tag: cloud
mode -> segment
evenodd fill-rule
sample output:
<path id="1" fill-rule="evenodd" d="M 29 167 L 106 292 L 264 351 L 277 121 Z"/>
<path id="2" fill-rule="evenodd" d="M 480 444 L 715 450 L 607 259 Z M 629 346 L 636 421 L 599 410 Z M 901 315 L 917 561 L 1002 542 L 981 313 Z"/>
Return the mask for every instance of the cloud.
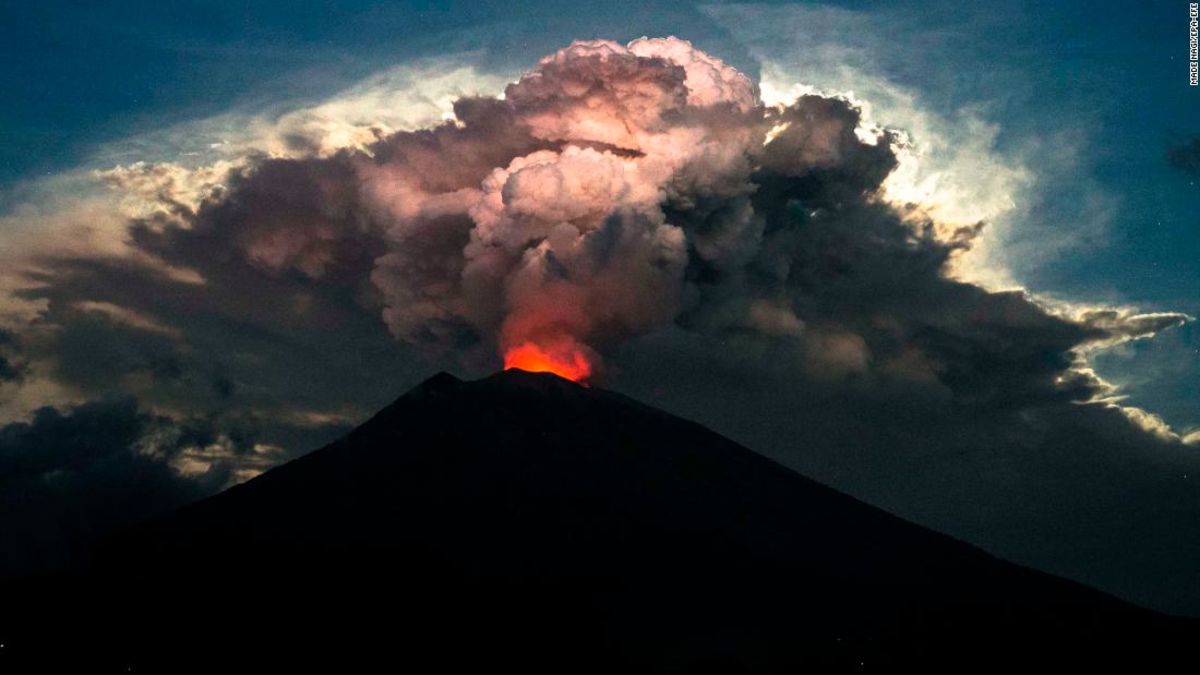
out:
<path id="1" fill-rule="evenodd" d="M 879 90 L 917 123 L 908 133 L 876 124 L 857 97 L 761 86 L 682 39 L 643 39 L 628 43 L 579 41 L 546 57 L 497 95 L 468 94 L 423 127 L 400 130 L 363 118 L 346 126 L 284 116 L 276 129 L 205 165 L 131 164 L 100 174 L 114 190 L 102 236 L 111 245 L 94 251 L 65 238 L 31 246 L 15 280 L 10 325 L 24 365 L 18 389 L 78 402 L 118 391 L 133 394 L 150 413 L 121 408 L 117 457 L 144 438 L 166 438 L 156 466 L 179 480 L 194 481 L 222 467 L 234 481 L 286 455 L 283 451 L 233 452 L 238 435 L 227 429 L 201 443 L 159 419 L 253 420 L 254 447 L 298 449 L 370 412 L 436 367 L 484 374 L 515 355 L 565 363 L 594 378 L 704 422 L 818 478 L 1003 553 L 1153 603 L 1200 603 L 1200 596 L 1169 599 L 1196 559 L 1165 522 L 1190 523 L 1200 516 L 1200 502 L 1177 481 L 1197 463 L 1186 440 L 1148 412 L 1120 405 L 1118 392 L 1090 369 L 1088 355 L 1098 348 L 1152 335 L 1189 319 L 1181 314 L 1049 302 L 1020 290 L 996 290 L 960 273 L 995 215 L 1008 208 L 1027 171 L 991 152 L 988 128 L 926 115 L 898 89 Z M 936 140 L 944 157 L 932 175 L 910 174 L 919 129 L 957 130 Z M 7 432 L 21 438 L 83 415 L 86 406 Z M 1122 574 L 1131 559 L 1146 564 L 1146 575 Z"/>
<path id="2" fill-rule="evenodd" d="M 0 537 L 6 544 L 0 548 L 0 571 L 11 574 L 64 564 L 83 551 L 83 547 L 103 532 L 213 493 L 233 480 L 233 457 L 258 454 L 252 435 L 215 419 L 193 419 L 182 423 L 139 411 L 136 400 L 126 397 L 99 400 L 64 410 L 45 408 L 36 411 L 30 421 L 0 426 Z M 172 468 L 171 463 L 192 462 L 184 472 Z M 204 464 L 192 460 L 196 453 L 203 453 Z"/>
<path id="3" fill-rule="evenodd" d="M 805 92 L 846 97 L 862 106 L 867 129 L 883 126 L 896 130 L 903 142 L 896 148 L 899 165 L 885 183 L 885 196 L 898 205 L 916 204 L 952 236 L 957 228 L 986 221 L 986 230 L 948 268 L 957 277 L 995 289 L 1053 281 L 1054 263 L 1106 242 L 1120 207 L 1120 197 L 1088 171 L 1088 148 L 1102 146 L 1105 141 L 1093 135 L 1102 120 L 1095 115 L 1100 106 L 1079 105 L 1071 115 L 1045 115 L 1038 103 L 1045 89 L 1032 80 L 1027 54 L 1015 51 L 987 59 L 963 58 L 978 35 L 1020 30 L 1028 22 L 1000 12 L 992 15 L 961 11 L 962 6 L 948 2 L 936 12 L 915 13 L 898 4 L 857 10 L 819 4 L 728 3 L 701 6 L 704 13 L 727 28 L 762 64 L 760 84 L 766 102 L 786 102 Z M 864 30 L 864 26 L 887 26 L 887 30 Z"/>
<path id="4" fill-rule="evenodd" d="M 595 355 L 595 344 L 671 320 L 687 256 L 682 231 L 665 221 L 658 203 L 662 191 L 673 190 L 685 198 L 702 190 L 727 190 L 724 165 L 746 168 L 743 150 L 753 139 L 757 104 L 753 84 L 738 72 L 678 40 L 638 40 L 627 47 L 608 42 L 577 43 L 549 57 L 506 90 L 504 99 L 466 98 L 455 103 L 455 119 L 432 129 L 394 134 L 357 153 L 349 149 L 329 158 L 263 161 L 231 175 L 229 198 L 205 203 L 186 224 L 143 227 L 143 245 L 169 261 L 171 241 L 210 231 L 264 271 L 323 279 L 340 269 L 353 276 L 368 268 L 360 258 L 376 260 L 369 279 L 382 297 L 384 317 L 395 336 L 419 346 L 478 345 L 477 355 L 570 338 Z M 271 201 L 270 212 L 256 204 Z"/>

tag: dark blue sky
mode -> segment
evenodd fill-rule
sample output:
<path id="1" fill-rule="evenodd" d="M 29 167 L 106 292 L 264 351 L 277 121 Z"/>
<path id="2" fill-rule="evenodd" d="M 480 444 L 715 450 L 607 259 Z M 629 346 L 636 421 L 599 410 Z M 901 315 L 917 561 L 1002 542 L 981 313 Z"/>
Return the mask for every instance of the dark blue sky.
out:
<path id="1" fill-rule="evenodd" d="M 998 125 L 997 149 L 1039 148 L 1046 155 L 1076 153 L 1070 172 L 1032 165 L 1044 189 L 1030 196 L 1027 238 L 1079 231 L 1072 249 L 1048 261 L 1012 264 L 1017 280 L 1035 290 L 1074 300 L 1113 302 L 1200 315 L 1200 178 L 1167 162 L 1168 150 L 1200 134 L 1200 89 L 1187 86 L 1186 2 L 1006 2 L 986 3 L 826 2 L 864 13 L 859 43 L 874 49 L 884 77 L 920 94 L 921 104 L 953 117 L 962 106 L 984 105 L 984 118 Z M 129 135 L 247 105 L 315 100 L 385 67 L 448 50 L 479 49 L 496 69 L 513 69 L 575 38 L 678 34 L 751 73 L 757 67 L 747 48 L 699 7 L 671 2 L 552 3 L 432 2 L 138 2 L 96 3 L 55 0 L 33 3 L 4 2 L 0 16 L 0 196 L 19 183 L 85 163 L 96 147 Z M 1103 373 L 1126 385 L 1134 400 L 1185 429 L 1200 422 L 1200 332 L 1189 326 L 1097 358 Z M 1096 217 L 1106 221 L 1099 230 L 1087 226 Z"/>

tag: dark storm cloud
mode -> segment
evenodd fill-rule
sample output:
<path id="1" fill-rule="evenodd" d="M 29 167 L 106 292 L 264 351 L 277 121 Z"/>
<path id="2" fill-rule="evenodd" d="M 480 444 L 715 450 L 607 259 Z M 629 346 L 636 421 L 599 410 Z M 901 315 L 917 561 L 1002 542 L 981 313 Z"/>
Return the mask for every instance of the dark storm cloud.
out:
<path id="1" fill-rule="evenodd" d="M 53 364 L 59 380 L 92 396 L 116 385 L 181 418 L 232 420 L 234 410 L 253 410 L 252 437 L 290 449 L 371 411 L 438 366 L 481 373 L 500 365 L 498 352 L 524 343 L 586 355 L 619 388 L 710 425 L 823 481 L 1012 557 L 1162 606 L 1200 609 L 1200 591 L 1179 589 L 1198 573 L 1196 544 L 1178 534 L 1200 526 L 1200 493 L 1187 490 L 1182 475 L 1200 476 L 1195 450 L 1151 416 L 1115 405 L 1112 387 L 1085 368 L 1086 349 L 1154 334 L 1187 318 L 1094 307 L 1054 313 L 1022 291 L 994 292 L 947 276 L 947 264 L 972 244 L 984 225 L 948 230 L 915 208 L 883 200 L 880 186 L 897 165 L 892 132 L 862 133 L 860 110 L 844 99 L 811 95 L 779 108 L 763 107 L 750 80 L 680 40 L 644 40 L 628 44 L 581 42 L 548 57 L 498 98 L 461 99 L 451 123 L 381 138 L 366 151 L 345 150 L 328 157 L 252 158 L 196 207 L 166 190 L 158 213 L 130 223 L 127 235 L 140 254 L 195 274 L 195 279 L 173 277 L 139 260 L 65 255 L 44 260 L 25 298 L 45 303 L 40 326 L 24 349 Z M 111 448 L 128 448 L 150 419 L 131 408 L 115 411 Z M 111 449 L 121 461 L 138 466 L 139 456 Z M 60 414 L 40 426 L 59 429 Z"/>
<path id="2" fill-rule="evenodd" d="M 165 216 L 158 222 L 134 221 L 129 235 L 140 246 L 203 277 L 203 283 L 166 277 L 154 269 L 120 258 L 46 258 L 33 278 L 38 285 L 22 295 L 46 304 L 41 320 L 58 328 L 38 333 L 29 348 L 52 365 L 58 379 L 90 394 L 102 394 L 112 389 L 133 390 L 145 401 L 176 410 L 249 408 L 269 418 L 309 412 L 347 417 L 337 421 L 341 426 L 388 402 L 398 388 L 414 382 L 427 366 L 395 343 L 379 319 L 378 303 L 364 282 L 371 260 L 345 238 L 327 255 L 315 246 L 277 258 L 281 265 L 305 265 L 319 280 L 298 268 L 277 269 L 240 248 L 257 242 L 253 219 L 244 217 L 245 209 L 262 210 L 303 227 L 306 218 L 315 227 L 347 226 L 306 192 L 313 186 L 302 181 L 303 169 L 275 173 L 269 164 L 262 175 L 280 179 L 280 190 L 240 196 L 211 213 L 204 211 L 185 226 Z"/>
<path id="3" fill-rule="evenodd" d="M 18 368 L 9 361 L 6 357 L 0 355 L 0 381 L 15 381 L 20 379 L 20 372 Z"/>
<path id="4" fill-rule="evenodd" d="M 202 497 L 224 486 L 229 481 L 233 465 L 216 463 L 201 475 L 182 476 L 166 463 L 188 447 L 211 444 L 231 436 L 212 420 L 194 420 L 180 424 L 167 418 L 139 412 L 136 400 L 127 397 L 93 401 L 67 410 L 41 408 L 29 422 L 0 426 L 0 541 L 0 570 L 5 573 L 24 572 L 65 563 L 80 552 L 85 544 L 110 529 Z M 235 431 L 239 451 L 246 451 L 250 438 Z"/>
<path id="5" fill-rule="evenodd" d="M 0 382 L 15 382 L 20 380 L 22 376 L 22 371 L 19 365 L 15 362 L 12 354 L 16 349 L 16 336 L 10 331 L 0 329 Z"/>
<path id="6" fill-rule="evenodd" d="M 1200 134 L 1186 141 L 1170 147 L 1167 152 L 1167 159 L 1174 168 L 1190 173 L 1200 173 Z"/>

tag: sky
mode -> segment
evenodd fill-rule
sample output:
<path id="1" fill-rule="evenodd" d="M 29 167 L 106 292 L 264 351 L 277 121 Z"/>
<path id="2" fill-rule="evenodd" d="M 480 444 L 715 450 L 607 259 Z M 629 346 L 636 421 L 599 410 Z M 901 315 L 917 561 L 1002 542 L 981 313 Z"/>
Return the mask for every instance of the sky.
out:
<path id="1" fill-rule="evenodd" d="M 1200 521 L 1200 436 L 1200 265 L 1200 88 L 1187 86 L 1187 3 L 774 3 L 576 3 L 107 3 L 5 3 L 0 9 L 0 259 L 0 513 L 13 514 L 0 567 L 18 570 L 61 562 L 97 532 L 215 491 L 332 439 L 438 369 L 482 376 L 523 346 L 584 357 L 600 383 L 701 422 L 841 490 L 1009 557 L 1165 610 L 1200 615 L 1200 592 L 1178 590 L 1200 571 L 1200 548 L 1186 540 Z M 566 84 L 581 71 L 612 88 L 602 107 L 580 113 Z M 683 86 L 688 100 L 625 98 L 631 71 L 662 88 Z M 611 70 L 565 47 L 594 38 L 615 41 Z M 640 36 L 682 38 L 691 45 L 627 46 Z M 687 71 L 681 86 L 651 62 L 656 56 Z M 663 119 L 624 118 L 625 134 L 601 121 L 666 109 Z M 502 101 L 452 107 L 457 98 L 505 93 Z M 87 510 L 99 493 L 113 508 Z"/>

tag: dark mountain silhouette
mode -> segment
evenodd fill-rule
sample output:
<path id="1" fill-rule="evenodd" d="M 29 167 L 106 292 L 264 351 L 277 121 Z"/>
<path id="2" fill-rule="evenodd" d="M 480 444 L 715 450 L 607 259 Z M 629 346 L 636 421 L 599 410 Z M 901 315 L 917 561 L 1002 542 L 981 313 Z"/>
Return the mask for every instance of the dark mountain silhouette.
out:
<path id="1" fill-rule="evenodd" d="M 155 672 L 646 672 L 1002 672 L 1079 671 L 1091 667 L 1159 667 L 1186 662 L 1197 623 L 1154 614 L 1071 582 L 1004 562 L 961 542 L 921 528 L 816 483 L 698 426 L 604 390 L 585 388 L 551 375 L 510 371 L 469 383 L 444 374 L 428 380 L 341 440 L 218 495 L 107 539 L 88 567 L 73 574 L 10 585 L 3 620 L 0 671 Z"/>

